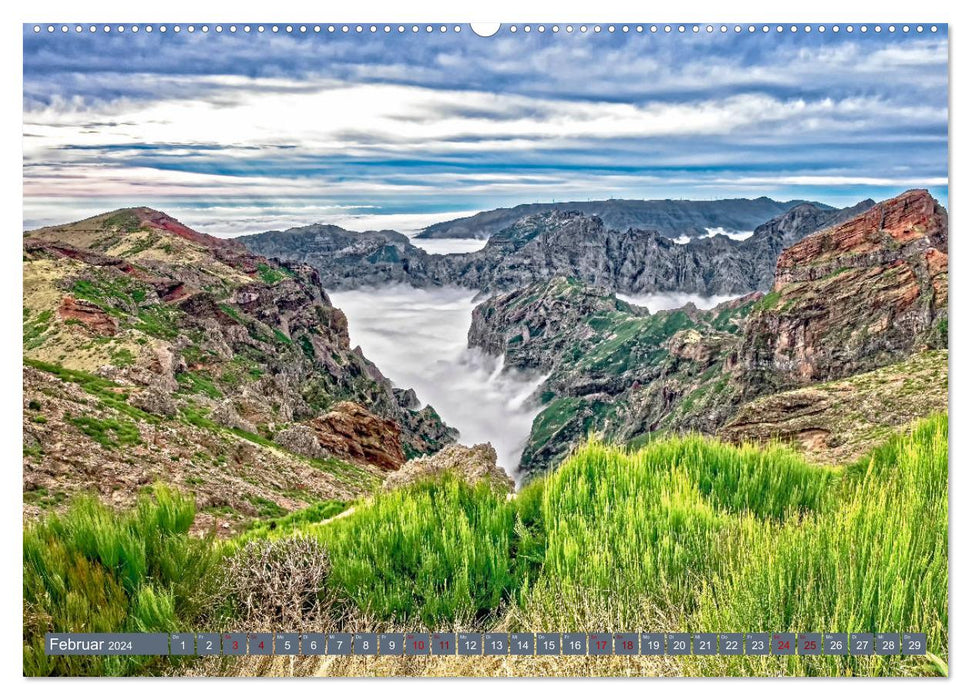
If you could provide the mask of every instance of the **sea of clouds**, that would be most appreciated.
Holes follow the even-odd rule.
[[[332,302],[347,314],[351,343],[360,346],[364,352],[396,386],[413,388],[422,402],[431,404],[446,422],[460,431],[460,442],[468,445],[490,441],[497,451],[499,466],[514,475],[535,417],[542,408],[529,399],[545,380],[545,376],[503,370],[502,360],[466,346],[476,291],[456,287],[421,289],[397,285],[385,287],[329,292]],[[700,308],[709,308],[732,297],[703,297],[692,294],[669,293],[648,295],[617,295],[622,299],[654,311],[681,307],[690,301]]]
[[[616,294],[617,298],[632,304],[648,308],[651,313],[663,310],[670,310],[679,308],[689,303],[693,303],[698,309],[710,309],[726,301],[736,298],[736,295],[726,295],[704,296],[690,293],[669,292],[665,293],[639,294]]]
[[[469,445],[490,441],[497,451],[499,465],[511,474],[519,461],[534,418],[541,408],[527,400],[546,377],[502,371],[502,360],[467,348],[467,338],[476,291],[458,288],[416,289],[404,285],[380,288],[330,292],[331,301],[348,316],[351,343],[362,347],[364,353],[396,386],[414,388],[422,403],[431,403],[447,424],[460,430],[460,442]]]

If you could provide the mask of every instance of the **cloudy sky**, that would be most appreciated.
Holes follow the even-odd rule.
[[[926,187],[947,203],[947,32],[838,32],[702,33],[515,32],[482,39],[471,32],[371,32],[271,33],[161,32],[35,33],[29,25],[24,30],[24,228],[72,220],[122,206],[145,205],[161,209],[202,230],[226,236],[318,221],[358,228],[389,225],[406,231],[472,211],[526,202],[572,199],[770,197],[815,199],[837,205],[890,196],[910,187]]]

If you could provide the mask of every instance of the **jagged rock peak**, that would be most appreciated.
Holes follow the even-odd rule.
[[[794,281],[817,278],[829,274],[835,269],[846,267],[873,266],[877,261],[875,257],[890,255],[896,258],[906,257],[911,251],[931,249],[947,254],[948,220],[947,212],[926,190],[911,190],[877,204],[854,218],[806,237],[783,251],[778,260],[775,284],[777,290],[786,284]]]

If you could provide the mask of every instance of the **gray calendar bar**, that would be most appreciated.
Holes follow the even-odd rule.
[[[891,633],[878,633],[875,638],[875,646],[874,650],[877,655],[886,656],[899,655],[901,648],[901,640],[899,634]]]
[[[408,633],[405,637],[405,654],[412,656],[425,656],[429,655],[429,635],[426,633]]]
[[[634,634],[613,634],[614,648],[615,655],[637,655],[639,650],[638,639],[638,635]]]
[[[539,633],[536,635],[537,645],[537,655],[559,655],[561,648],[561,637],[559,633]]]
[[[870,633],[850,633],[850,655],[872,655],[874,648],[874,635]]]
[[[353,649],[353,654],[358,655],[376,655],[378,652],[378,638],[376,633],[357,633],[353,635],[352,645]]]
[[[904,633],[902,636],[902,642],[901,653],[905,655],[924,655],[927,651],[927,645],[926,634],[920,633]]]
[[[508,634],[502,633],[485,633],[483,642],[485,655],[507,656],[509,649],[509,638]]]
[[[665,655],[665,635],[662,633],[642,633],[640,636],[640,653],[643,655]]]
[[[195,641],[195,635],[190,633],[186,634],[179,633],[170,635],[170,655],[182,655],[187,656],[196,654]]]
[[[309,656],[324,655],[326,647],[326,635],[319,633],[300,634],[301,654],[305,656]]]
[[[248,637],[250,655],[273,655],[273,635],[264,633],[250,633]]]
[[[613,652],[612,635],[605,633],[592,633],[588,635],[588,653],[591,655],[611,655]]]
[[[848,654],[848,635],[845,633],[825,633],[823,639],[823,653],[826,655],[844,655]]]
[[[582,633],[423,633],[239,633],[47,633],[44,648],[49,656],[114,655],[200,656],[211,655],[395,655],[426,656],[430,655],[505,656],[711,655],[888,656],[927,654],[927,636],[922,633],[824,633],[814,632],[792,633]]]
[[[587,652],[587,633],[564,633],[562,636],[561,654],[566,655],[585,655]]]
[[[404,652],[404,635],[400,633],[385,633],[379,635],[379,655],[402,655]]]
[[[326,655],[350,655],[352,652],[352,635],[348,633],[332,633],[327,635],[326,639],[327,643]]]
[[[742,655],[744,651],[744,635],[737,633],[723,633],[718,635],[719,645],[719,654],[724,655]]]
[[[813,656],[822,654],[822,634],[818,633],[799,633],[797,641],[797,653],[801,655]]]
[[[695,655],[717,655],[718,651],[718,636],[715,634],[700,633],[693,635],[693,651]]]
[[[532,656],[535,648],[535,635],[532,633],[512,633],[510,636],[510,653],[514,655],[519,655]]]
[[[295,633],[277,633],[274,638],[274,653],[277,655],[297,655],[299,652],[299,635]]]
[[[772,655],[794,655],[796,650],[796,635],[792,633],[776,633],[772,635]]]
[[[673,633],[667,635],[667,655],[689,655],[692,653],[691,640],[691,635],[687,633]]]
[[[218,633],[200,633],[196,635],[196,650],[198,655],[203,656],[221,655],[221,635]]]

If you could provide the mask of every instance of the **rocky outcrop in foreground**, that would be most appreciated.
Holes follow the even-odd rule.
[[[388,490],[447,473],[462,479],[471,486],[484,481],[503,491],[512,492],[515,483],[497,464],[497,455],[491,444],[486,443],[468,447],[456,444],[446,447],[434,455],[416,458],[409,461],[399,470],[390,474],[384,481],[384,488]]]

